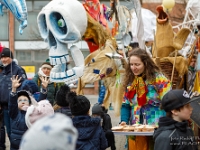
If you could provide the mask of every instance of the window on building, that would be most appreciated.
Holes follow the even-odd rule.
[[[7,41],[8,39],[8,33],[9,35],[8,30],[8,12],[6,11],[4,11],[4,15],[2,16],[0,16],[0,41]]]

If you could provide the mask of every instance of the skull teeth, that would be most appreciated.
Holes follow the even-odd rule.
[[[54,65],[64,64],[68,62],[69,60],[69,55],[67,54],[63,56],[56,56],[58,57],[54,56],[55,57],[51,56],[49,57],[50,61],[51,64]]]
[[[56,72],[56,70],[51,71],[50,78],[51,81],[54,82],[65,82],[66,84],[70,84],[76,82],[80,76],[81,77],[83,74],[83,70],[84,66],[78,66],[80,67],[75,67],[71,69],[66,71],[67,72]]]

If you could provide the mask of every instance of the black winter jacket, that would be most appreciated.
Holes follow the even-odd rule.
[[[72,118],[72,116],[71,111],[69,107],[62,107],[54,111],[57,112],[64,114],[69,117]]]
[[[76,150],[105,150],[108,146],[107,140],[105,136],[105,134],[101,126],[100,125],[100,118],[91,118],[90,116],[84,115],[86,116],[74,116],[72,119],[74,125],[78,131],[78,135],[79,134],[76,146]]]
[[[155,131],[153,137],[155,142],[154,149],[155,150],[198,150],[197,145],[196,137],[194,135],[192,130],[188,126],[188,122],[186,121],[182,122],[178,122],[168,117],[161,117],[158,124],[159,124],[159,128],[156,130]]]
[[[19,66],[13,61],[12,60],[11,64],[10,64],[3,68],[3,70],[0,74],[0,102],[2,106],[8,106],[9,96],[9,95],[11,91],[12,86],[11,77],[14,75],[18,75],[18,77],[22,77],[21,82],[20,80],[21,84],[27,77],[26,74],[23,69]],[[21,88],[16,89],[18,90]]]

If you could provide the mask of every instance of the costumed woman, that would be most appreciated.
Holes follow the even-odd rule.
[[[125,91],[124,96],[122,101],[121,114],[121,125],[126,123],[127,124],[143,124],[144,118],[146,123],[147,124],[151,125],[153,124],[157,124],[160,117],[165,115],[165,112],[159,108],[162,97],[171,89],[171,85],[170,80],[166,78],[150,57],[146,51],[138,48],[130,52],[128,60],[128,64],[126,67],[126,72],[124,82]],[[146,150],[151,148],[152,144],[149,145],[149,141],[152,140],[145,136],[137,136],[128,139],[129,143],[129,149],[133,149]]]

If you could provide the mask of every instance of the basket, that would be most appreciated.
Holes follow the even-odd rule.
[[[164,61],[165,62],[160,62],[160,68],[164,75],[169,79],[171,79],[172,72],[173,66],[174,65],[170,62]],[[174,69],[174,74],[172,82],[172,89],[177,89],[180,83],[181,79],[179,76],[179,75],[176,69]]]

